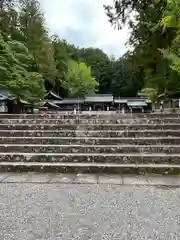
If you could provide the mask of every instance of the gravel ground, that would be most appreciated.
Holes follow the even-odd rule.
[[[180,239],[180,188],[170,187],[137,186],[97,184],[86,184],[82,185],[53,183],[54,184],[24,183],[2,183],[0,186],[0,240],[70,240],[74,239],[79,240],[106,240],[130,240],[153,239],[171,240]]]

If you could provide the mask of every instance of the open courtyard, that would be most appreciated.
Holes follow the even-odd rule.
[[[98,240],[102,239],[113,240],[137,240],[146,239],[171,240],[180,239],[180,189],[178,185],[173,185],[169,186],[167,181],[163,187],[162,177],[160,182],[154,182],[153,185],[144,185],[143,179],[136,181],[131,178],[127,178],[125,184],[120,184],[116,181],[108,180],[111,178],[104,178],[100,177],[100,183],[93,182],[93,176],[88,180],[76,179],[73,184],[71,176],[62,178],[43,174],[30,175],[27,181],[27,175],[11,174],[7,176],[1,174],[0,193],[0,219],[0,239],[5,240],[80,240]],[[171,185],[176,179],[170,181]],[[180,182],[177,178],[176,183]]]

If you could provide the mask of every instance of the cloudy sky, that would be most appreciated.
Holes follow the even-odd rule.
[[[103,8],[103,4],[108,4],[112,3],[112,0],[40,0],[44,11],[45,12],[46,22],[51,32],[56,34],[70,42],[76,45],[84,47],[97,47],[102,49],[109,55],[113,55],[117,57],[121,56],[125,51],[125,43],[128,37],[128,31],[126,28],[120,31],[116,30],[111,26],[105,13]]]

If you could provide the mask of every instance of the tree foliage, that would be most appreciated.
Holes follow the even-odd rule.
[[[132,32],[129,40],[129,43],[133,49],[132,53],[135,72],[139,73],[143,79],[141,80],[144,84],[144,88],[155,88],[159,94],[162,94],[166,97],[179,91],[180,87],[179,77],[177,73],[178,71],[178,57],[177,50],[173,52],[172,48],[177,48],[177,45],[179,33],[179,23],[178,16],[180,16],[179,11],[179,0],[157,0],[153,1],[145,0],[144,1],[138,0],[121,0],[113,2],[115,3],[111,6],[105,6],[106,12],[111,23],[116,25],[121,28],[127,23]],[[170,67],[168,58],[174,61]],[[174,64],[175,61],[177,64]]]
[[[180,72],[180,4],[179,0],[169,0],[167,6],[165,10],[161,22],[160,20],[160,24],[164,27],[164,29],[174,28],[177,29],[176,35],[174,37],[172,44],[169,48],[170,49],[160,49],[164,57],[171,61],[171,65],[170,66],[173,70],[178,72],[179,74]]]
[[[44,81],[42,75],[36,72],[28,72],[29,65],[32,59],[32,57],[29,52],[27,48],[20,42],[12,41],[5,42],[1,36],[0,38],[0,87],[9,91],[11,95],[17,99],[21,99],[29,101],[29,103],[33,104],[44,99],[45,94]]]
[[[91,74],[91,68],[86,66],[87,65],[83,62],[81,62],[79,63],[73,60],[69,60],[68,65],[68,70],[65,78],[64,87],[69,91],[69,95],[75,97],[79,96],[80,97],[85,97],[83,96],[94,94],[98,85],[98,84]]]
[[[136,79],[138,79],[133,69],[131,58],[130,54],[127,54],[116,60],[115,58],[111,58],[100,49],[94,48],[77,48],[76,51],[73,45],[68,46],[68,51],[71,52],[71,56],[73,55],[74,60],[78,61],[85,62],[87,66],[90,66],[92,70],[92,74],[99,84],[98,92],[103,94],[107,94],[111,93],[117,96],[135,96],[138,90],[141,86],[141,82]],[[72,46],[72,52],[70,50]]]
[[[35,61],[34,66],[37,72],[41,73],[46,81],[47,81],[53,85],[55,80],[56,72],[56,67],[54,59],[54,51],[53,46],[51,40],[48,35],[48,32],[45,26],[44,20],[44,16],[41,9],[40,4],[37,0],[20,0],[20,13],[19,15],[20,29],[23,34],[23,40],[34,58]]]
[[[94,93],[96,89],[98,93],[112,93],[118,96],[135,96],[137,92],[142,86],[143,82],[142,79],[143,73],[134,64],[134,56],[128,53],[118,59],[109,56],[100,49],[96,48],[81,48],[69,43],[65,40],[57,36],[50,36],[49,32],[46,26],[45,21],[44,14],[41,8],[40,1],[36,0],[0,0],[0,21],[1,43],[1,50],[4,54],[0,56],[0,78],[1,86],[7,89],[16,96],[23,99],[27,99],[30,102],[34,102],[39,99],[42,99],[45,94],[45,89],[48,91],[53,90],[63,97],[83,95]],[[160,56],[162,57],[162,52],[158,51]],[[163,47],[159,49],[167,49]]]
[[[148,97],[149,101],[151,101],[153,103],[157,102],[159,100],[159,96],[157,90],[158,89],[152,88],[144,88],[143,90],[142,88],[142,93],[145,93]]]

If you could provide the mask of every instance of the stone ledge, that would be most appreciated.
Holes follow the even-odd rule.
[[[65,155],[72,154],[80,153],[83,154],[96,154],[122,154],[126,153],[128,154],[133,153],[137,153],[141,154],[148,153],[157,154],[155,153],[170,154],[180,154],[180,146],[178,145],[130,145],[126,144],[122,145],[72,145],[61,145],[55,144],[57,145],[45,144],[0,144],[0,155],[1,157],[1,153],[7,153],[7,155],[13,153],[21,154],[22,153],[26,153],[30,155],[32,153],[44,153],[44,155],[49,154],[47,153],[52,153],[56,154],[61,153]]]
[[[166,118],[168,117],[162,118],[135,118],[131,117],[129,118],[119,117],[109,118],[107,117],[103,119],[104,118],[94,118],[92,119],[87,117],[87,118],[80,119],[82,118],[66,119],[44,118],[46,119],[40,118],[36,118],[32,119],[28,118],[20,119],[22,118],[16,119],[5,119],[7,118],[1,119],[0,117],[0,124],[9,124],[7,125],[16,124],[29,124],[27,125],[34,124],[48,124],[52,125],[57,124],[74,124],[72,125],[81,124],[155,124],[178,123],[180,122],[180,118],[174,117],[176,118]]]
[[[36,163],[31,162],[27,163],[21,162],[1,162],[0,165],[0,172],[33,172],[56,173],[74,173],[83,174],[87,173],[96,174],[130,174],[141,175],[150,174],[173,175],[180,175],[180,165],[166,164],[107,164],[103,164],[97,163],[99,164],[91,163],[49,163],[51,162],[42,163],[34,162]]]
[[[117,138],[122,137],[126,138],[127,137],[131,138],[146,137],[158,137],[156,138],[163,137],[179,137],[180,135],[180,131],[178,130],[144,130],[142,131],[141,129],[137,130],[131,130],[127,129],[125,130],[89,130],[91,131],[85,130],[53,130],[55,131],[49,130],[0,130],[0,134],[1,138],[4,137],[23,137],[21,138],[28,137],[32,138],[37,137],[49,137],[47,138],[56,137],[67,137],[71,138],[76,137],[103,137],[107,138],[108,137]]]
[[[133,124],[132,122],[129,124],[0,124],[0,130],[53,130],[66,130],[64,129],[71,130],[82,130],[86,131],[93,130],[126,130],[128,127],[128,130],[157,130],[155,129],[162,130],[175,130],[175,129],[179,130],[180,129],[180,125],[179,123],[175,123],[155,124]]]
[[[140,138],[126,137],[107,138],[103,137],[73,137],[75,138],[69,137],[1,137],[0,135],[0,144],[47,144],[52,145],[50,144],[67,145],[81,145],[79,144],[88,145],[114,145],[121,144],[126,145],[124,144],[141,145],[162,145],[160,144],[166,145],[173,144],[177,145],[180,144],[180,137],[157,137],[159,138],[153,137],[138,137]]]
[[[155,175],[148,175],[143,176],[137,175],[120,175],[114,174],[116,175],[104,174],[68,174],[58,173],[54,174],[48,173],[14,173],[0,173],[0,183],[36,183],[40,184],[44,183],[49,184],[58,184],[56,183],[63,184],[97,184],[120,185],[140,185],[161,186],[165,186],[180,187],[180,176],[175,176],[171,175],[167,176]]]
[[[101,167],[108,166],[112,167],[112,166],[116,165],[117,167],[122,165],[124,166],[128,165],[137,166],[145,165],[149,167],[152,164],[180,164],[180,153],[173,154],[159,153],[141,153],[136,152],[131,153],[125,152],[127,153],[12,153],[4,153],[0,152],[0,166],[5,163],[7,164],[12,163],[16,165],[21,164],[28,164],[33,165],[40,164],[45,167],[50,165],[54,166],[56,163],[58,167],[62,165],[73,166],[78,163],[80,166],[84,166],[88,165],[94,167],[98,167],[99,164]]]
[[[90,112],[77,113],[76,115],[71,112],[73,111],[69,112],[60,112],[50,113],[52,112],[33,114],[2,114],[0,115],[0,119],[35,119],[39,118],[44,119],[67,119],[90,118],[90,119],[93,118],[114,118],[118,117],[123,118],[153,118],[176,117],[176,118],[180,117],[180,113],[173,113],[167,112],[161,113],[157,112],[153,113],[134,113],[132,114],[128,113],[124,114],[115,112]]]

